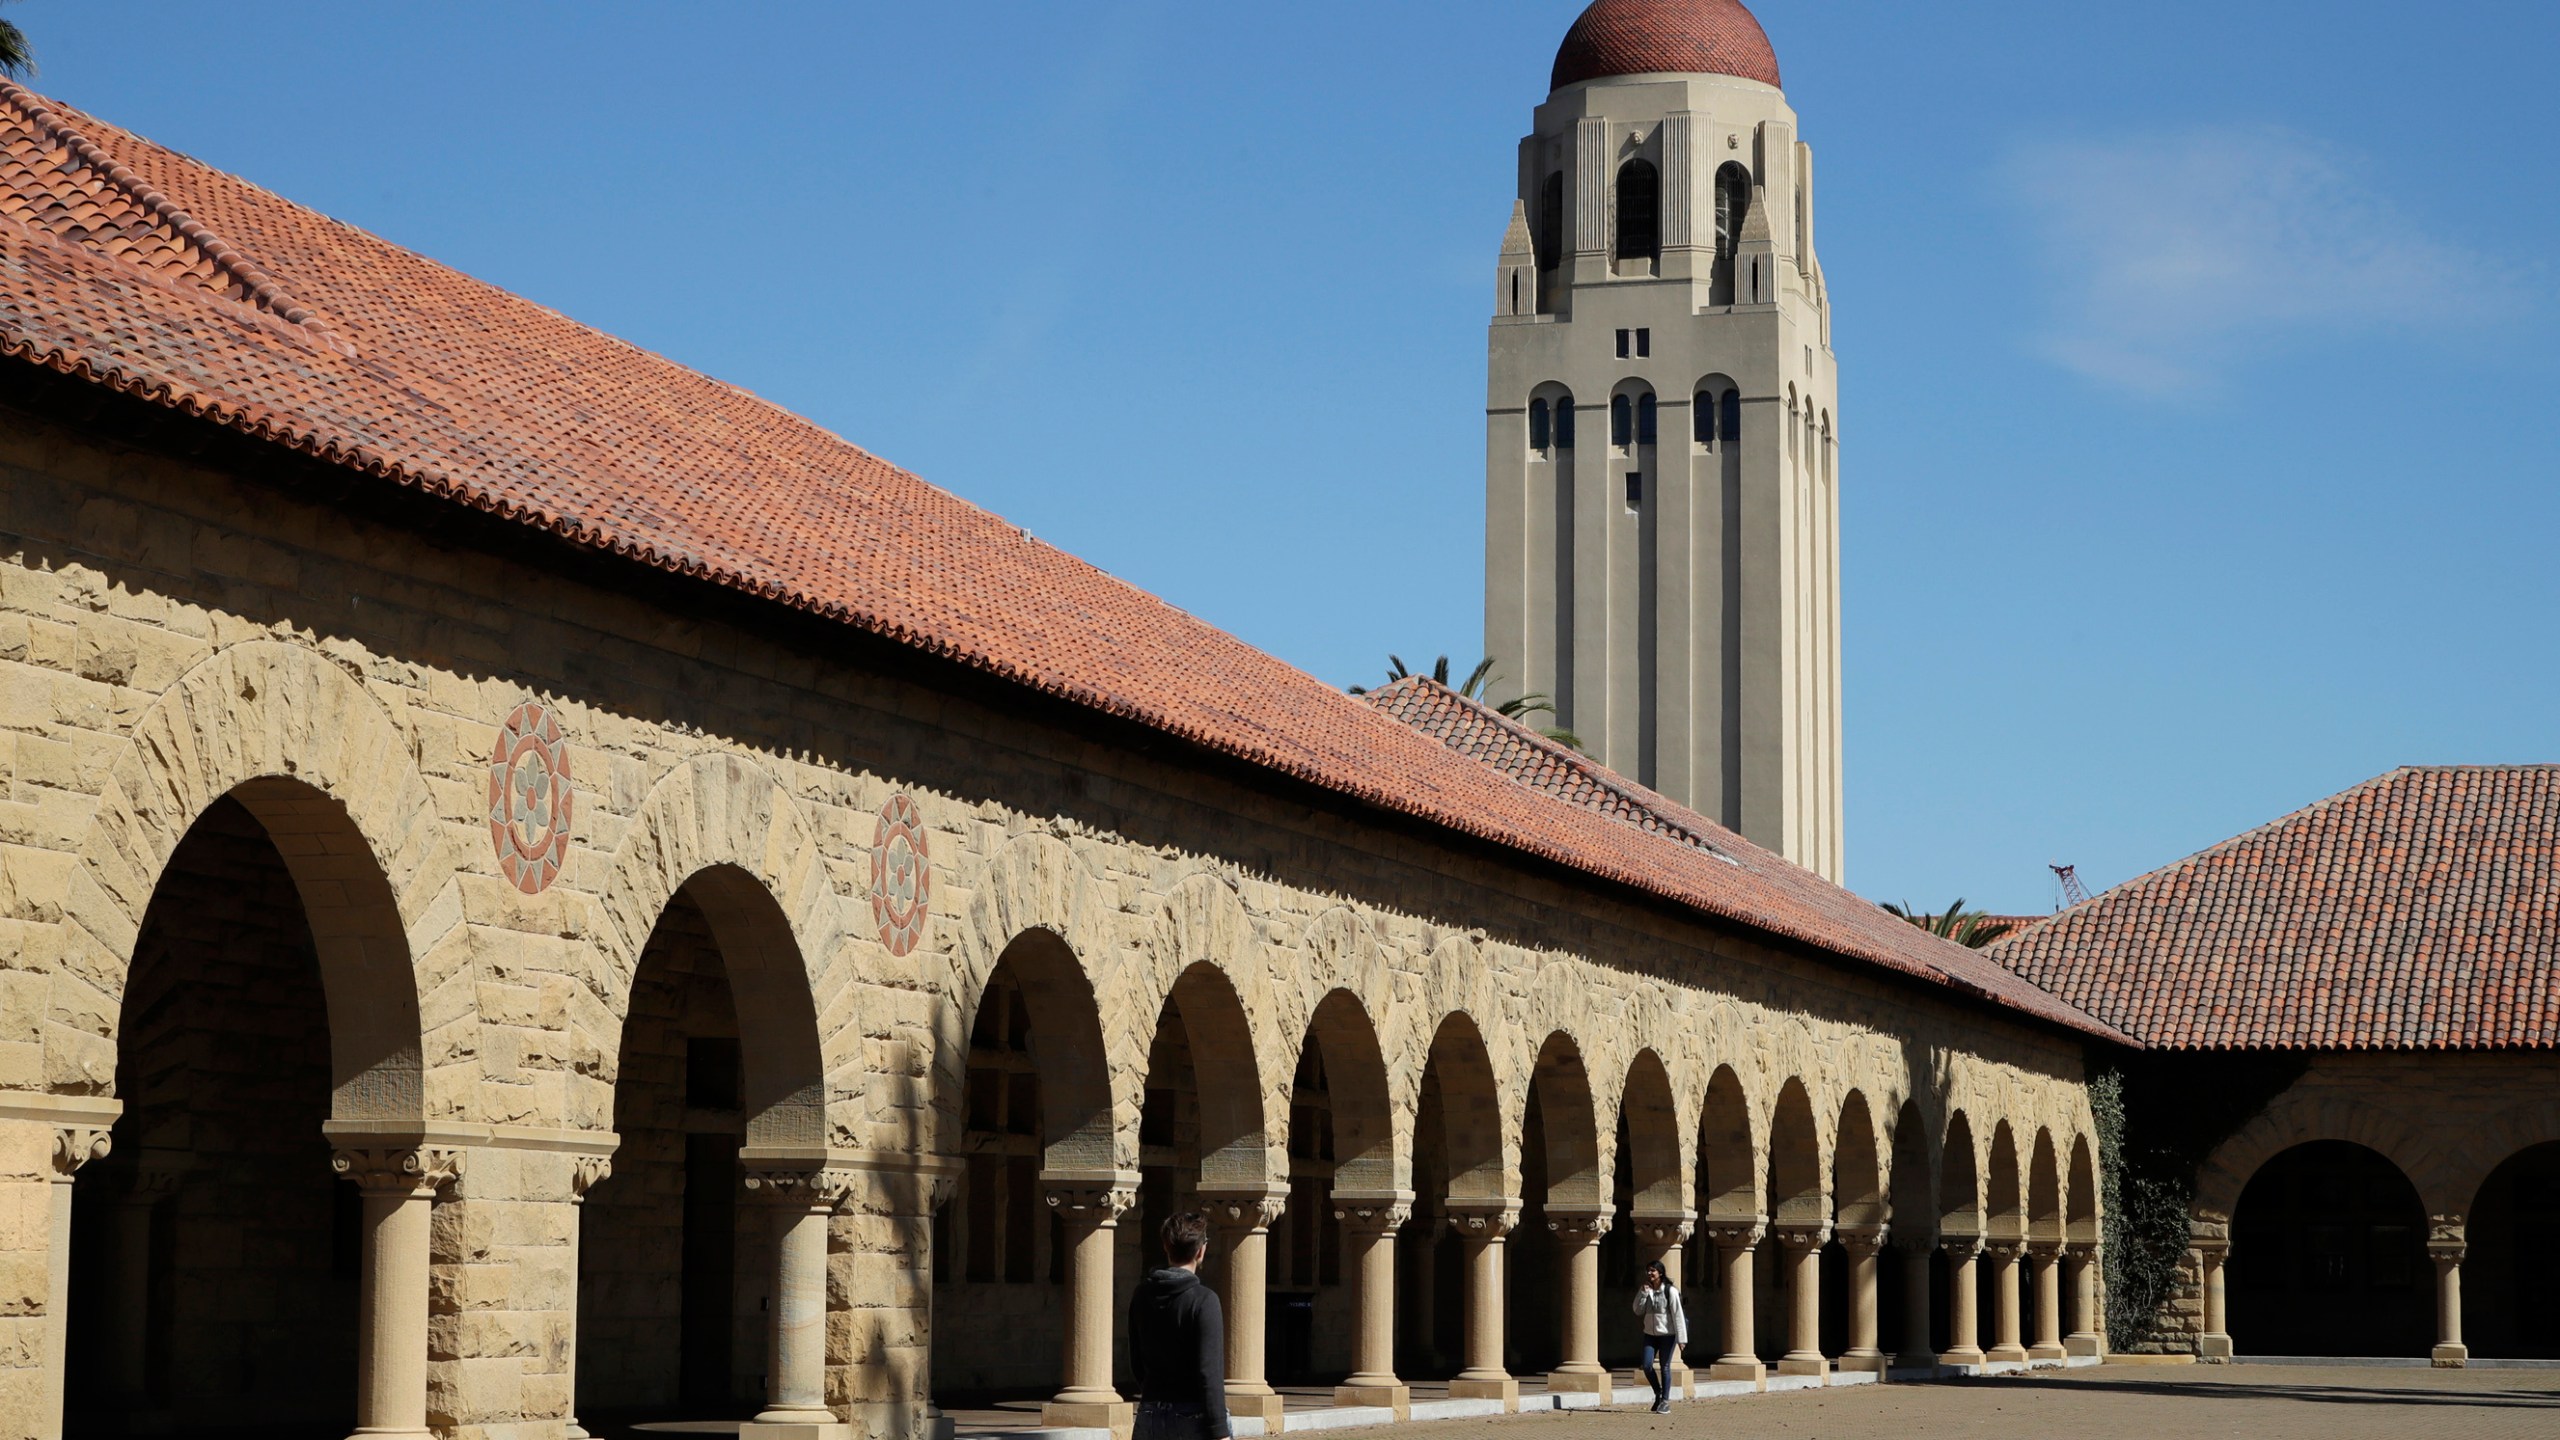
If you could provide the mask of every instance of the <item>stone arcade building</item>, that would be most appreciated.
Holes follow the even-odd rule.
[[[55,103],[0,87],[0,742],[9,773],[0,855],[0,1431],[557,1438],[640,1420],[753,1416],[770,1436],[925,1434],[934,1396],[1039,1387],[1053,1424],[1125,1427],[1112,1330],[1146,1219],[1195,1203],[1219,1217],[1237,1409],[1273,1419],[1272,1370],[1339,1383],[1344,1402],[1402,1409],[1419,1380],[1481,1403],[1603,1388],[1633,1267],[1661,1255],[1692,1279],[1702,1383],[1817,1384],[1936,1354],[1958,1363],[2095,1354],[2097,1195],[2083,1053],[2120,1035],[1978,956],[1933,940],[1712,822],[1557,755],[1534,783],[1284,666],[783,412]]]

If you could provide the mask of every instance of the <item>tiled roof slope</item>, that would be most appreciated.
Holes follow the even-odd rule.
[[[1761,25],[1741,0],[1595,0],[1576,21],[1563,40],[1551,71],[1551,89],[1558,90],[1579,82],[1623,75],[1661,73],[1728,75],[1780,86],[1778,59]]]
[[[1858,961],[1975,992],[2026,1016],[2114,1039],[2115,1032],[2007,975],[1974,976],[1896,926],[1870,924],[1847,899],[1815,905],[1787,887],[1508,782],[1330,687],[778,408],[112,127],[0,82],[0,242],[0,354],[77,377],[606,552],[795,607],[1348,797]],[[188,217],[197,252],[255,257],[249,302],[207,284],[172,281],[176,249],[124,246],[145,190]],[[66,131],[119,169],[113,184],[65,180]],[[68,183],[109,223],[71,226],[44,220]],[[327,315],[325,331],[291,317]]]
[[[1844,889],[1764,849],[1722,825],[1612,771],[1593,760],[1427,678],[1412,675],[1368,694],[1370,705],[1528,789],[1555,798],[1633,830],[1660,837],[1722,865],[1733,881],[1791,911],[1823,916],[1826,924],[1872,936],[1875,944],[1923,961],[1963,988],[2018,1004],[2030,1004],[2041,993],[1973,950],[1932,937]]]
[[[2560,1037],[2560,766],[2402,768],[2109,892],[1991,947],[1996,961],[2158,1047],[2199,1049],[2418,1050],[2555,1047]]]

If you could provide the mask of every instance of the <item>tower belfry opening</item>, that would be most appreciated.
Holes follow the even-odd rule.
[[[1835,881],[1843,877],[1837,514],[1837,376],[1826,287],[1813,242],[1812,162],[1764,33],[1739,0],[1598,0],[1569,31],[1519,157],[1519,190],[1491,335],[1488,410],[1486,652],[1504,661],[1498,699],[1543,692],[1596,759]],[[1570,444],[1573,395],[1605,408],[1609,446],[1577,457]]]

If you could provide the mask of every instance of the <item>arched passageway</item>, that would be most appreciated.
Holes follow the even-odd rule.
[[[1600,1259],[1602,1351],[1614,1364],[1635,1365],[1642,1341],[1637,1318],[1616,1298],[1634,1294],[1648,1265],[1660,1261],[1685,1297],[1695,1277],[1687,1271],[1682,1246],[1693,1222],[1682,1183],[1680,1116],[1667,1069],[1657,1054],[1647,1048],[1632,1061],[1620,1099],[1611,1190],[1612,1227],[1603,1239]]]
[[[1762,1288],[1756,1327],[1759,1357],[1789,1373],[1814,1373],[1823,1363],[1820,1338],[1821,1253],[1830,1236],[1831,1205],[1826,1190],[1821,1140],[1809,1095],[1801,1082],[1791,1078],[1782,1086],[1770,1120],[1768,1193],[1771,1242],[1764,1246],[1759,1278]]]
[[[1411,1212],[1396,1184],[1392,1113],[1382,1049],[1373,1023],[1359,999],[1347,990],[1334,990],[1315,1007],[1293,1080],[1287,1144],[1288,1207],[1273,1246],[1269,1376],[1278,1385],[1336,1379],[1361,1392],[1344,1403],[1369,1403],[1395,1388],[1393,1321],[1397,1233]],[[1364,1310],[1365,1286],[1385,1291],[1383,1315]]]
[[[109,1375],[104,1404],[74,1405],[76,1427],[93,1434],[166,1432],[175,1423],[211,1435],[234,1423],[257,1435],[342,1434],[350,1424],[413,1429],[426,1423],[426,1353],[411,1341],[429,1306],[433,1200],[458,1173],[455,1153],[418,1144],[425,1108],[417,984],[399,908],[370,839],[336,797],[300,780],[268,776],[242,782],[199,814],[157,868],[114,1018],[122,1113],[113,1130],[113,1158],[75,1181],[72,1247],[72,1298],[67,1370]],[[364,1128],[364,1138],[325,1139],[324,1121]],[[84,1314],[81,1296],[115,1297]]]
[[[1880,1279],[1880,1348],[1902,1365],[1917,1365],[1935,1354],[1933,1298],[1931,1280],[1937,1254],[1937,1198],[1931,1172],[1928,1124],[1916,1100],[1906,1100],[1895,1120],[1891,1134],[1890,1207],[1890,1240],[1894,1253],[1884,1262]]]
[[[2434,1339],[2432,1272],[2425,1248],[2427,1217],[2410,1181],[2383,1155],[2352,1142],[2329,1140],[2295,1146],[2262,1165],[2243,1190],[2233,1216],[2230,1253],[2224,1269],[2229,1335],[2241,1354],[2329,1356],[2428,1356]]]
[[[1433,1038],[1423,1077],[1414,1136],[1413,1186],[1416,1196],[1411,1244],[1400,1248],[1398,1369],[1408,1379],[1452,1377],[1499,1385],[1508,1373],[1504,1363],[1499,1293],[1481,1308],[1468,1304],[1475,1285],[1502,1282],[1504,1241],[1518,1218],[1506,1185],[1500,1099],[1488,1049],[1472,1017],[1458,1011],[1444,1018]]]
[[[771,1194],[747,1188],[749,1145],[807,1144],[817,1136],[811,1099],[820,1075],[815,1020],[788,923],[760,883],[734,867],[713,866],[693,876],[670,897],[641,950],[633,977],[615,1070],[614,1127],[620,1138],[610,1177],[593,1188],[580,1209],[576,1413],[599,1433],[647,1421],[744,1419],[777,1402],[771,1323],[785,1237],[807,1209],[766,1203]]]
[[[1731,1067],[1719,1066],[1710,1078],[1698,1136],[1694,1190],[1701,1215],[1690,1253],[1691,1313],[1706,1324],[1693,1323],[1690,1353],[1693,1365],[1711,1366],[1713,1379],[1750,1378],[1759,1368],[1756,1269],[1765,1238],[1764,1181],[1749,1099]]]
[[[2560,1141],[2533,1146],[2508,1158],[2483,1182],[2467,1215],[2463,1333],[2474,1358],[2560,1359],[2560,1307],[2552,1302],[2560,1287],[2560,1191]]]

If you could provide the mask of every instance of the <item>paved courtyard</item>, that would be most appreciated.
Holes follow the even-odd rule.
[[[1497,1419],[1441,1422],[1396,1433],[1435,1440],[1633,1440],[1643,1437],[1713,1436],[1718,1440],[1975,1440],[2019,1440],[2023,1437],[2247,1437],[2252,1440],[2546,1440],[2560,1433],[2560,1370],[2458,1370],[2239,1365],[2210,1367],[2117,1366],[1925,1385],[1863,1386],[1686,1404],[1661,1417],[1633,1407],[1609,1411],[1544,1412]]]

